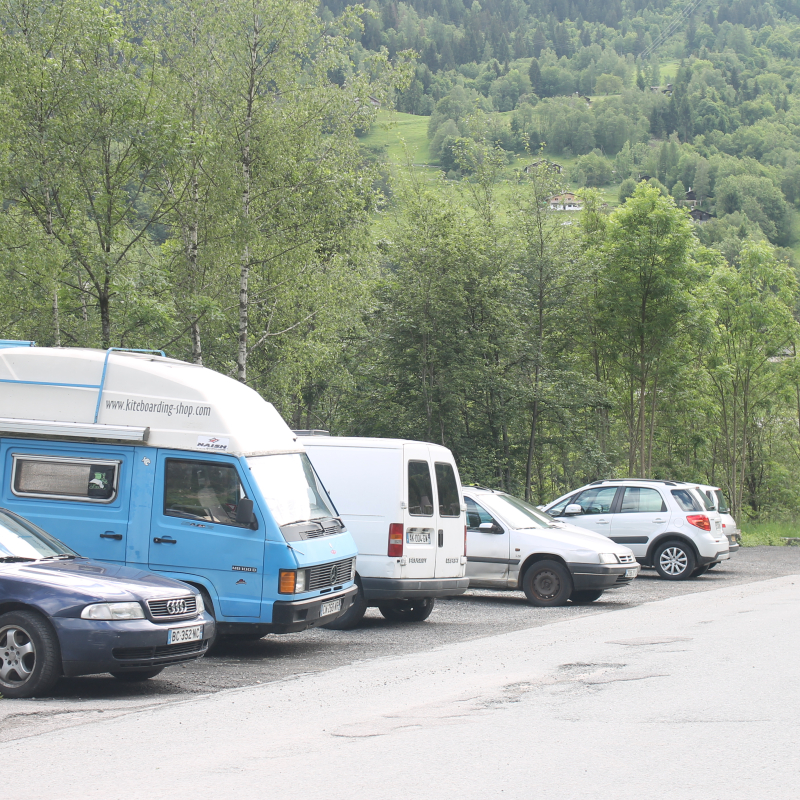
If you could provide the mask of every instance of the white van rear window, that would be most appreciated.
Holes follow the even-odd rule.
[[[87,459],[69,458],[15,454],[13,458],[12,481],[12,490],[15,495],[54,499],[61,499],[105,503],[113,501],[116,495],[120,461],[95,461]]]
[[[444,463],[436,462],[435,467],[440,517],[456,517],[460,516],[461,510],[459,491],[453,468],[449,463]]]
[[[433,516],[433,504],[432,500],[433,494],[431,477],[428,463],[424,461],[408,461],[408,498],[409,514],[416,516]]]

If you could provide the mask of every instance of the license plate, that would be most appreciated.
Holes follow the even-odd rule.
[[[167,643],[168,645],[189,642],[203,639],[203,625],[197,626],[169,629]]]
[[[409,544],[431,544],[431,539],[432,529],[426,528],[408,528],[406,534],[406,542]]]
[[[635,568],[630,568],[625,570],[625,577],[628,578],[632,578],[636,577],[638,570]]]
[[[342,598],[338,598],[333,600],[327,601],[322,603],[320,609],[320,617],[338,612],[341,608]]]

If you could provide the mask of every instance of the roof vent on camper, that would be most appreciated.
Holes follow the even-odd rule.
[[[293,433],[298,436],[330,436],[330,432],[328,430],[316,429],[310,429],[306,430],[293,430]]]
[[[25,347],[34,347],[36,343],[32,341],[20,340],[12,340],[0,339],[0,348]]]

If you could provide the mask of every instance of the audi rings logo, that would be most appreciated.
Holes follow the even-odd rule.
[[[174,599],[168,601],[166,605],[168,613],[171,615],[179,615],[187,613],[187,603],[185,599]]]
[[[330,580],[331,584],[335,583],[336,582],[337,572],[335,564],[331,569],[330,576]]]

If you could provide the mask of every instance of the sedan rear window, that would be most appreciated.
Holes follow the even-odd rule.
[[[677,503],[680,509],[685,512],[701,512],[706,510],[699,498],[693,492],[688,489],[675,489],[671,492]]]

